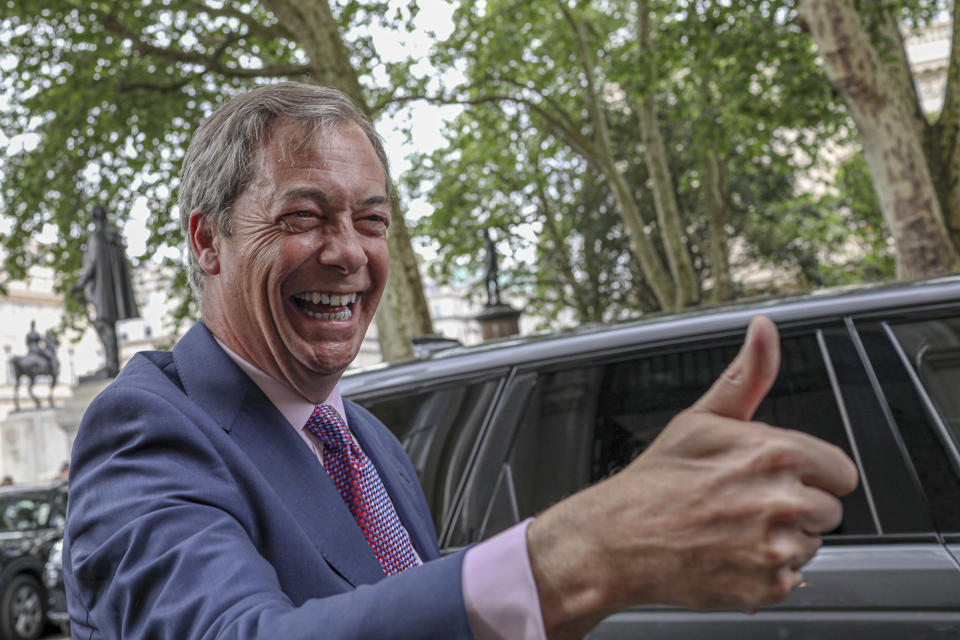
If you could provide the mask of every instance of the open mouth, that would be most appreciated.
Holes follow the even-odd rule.
[[[359,295],[355,292],[351,293],[335,294],[324,292],[305,292],[293,296],[294,303],[304,314],[312,318],[327,320],[347,320],[352,317],[353,306]]]

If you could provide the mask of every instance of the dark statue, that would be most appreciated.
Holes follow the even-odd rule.
[[[102,379],[116,376],[119,371],[119,359],[116,326],[116,321],[139,317],[139,314],[122,238],[119,232],[107,223],[107,211],[102,205],[95,205],[92,210],[94,228],[87,240],[80,277],[71,287],[71,292],[94,307],[95,315],[93,322],[104,349],[105,365],[93,376]]]
[[[498,261],[496,247],[491,237],[489,229],[485,228],[484,231],[486,255],[485,262],[485,287],[487,296],[486,307],[493,307],[501,305],[500,288],[498,280]]]
[[[27,389],[30,396],[34,401],[38,409],[43,407],[41,401],[33,392],[33,386],[36,378],[40,376],[50,376],[50,386],[49,403],[50,407],[54,406],[53,392],[56,384],[60,366],[56,351],[59,345],[59,341],[53,331],[49,329],[43,337],[36,331],[35,321],[31,321],[30,330],[26,337],[28,353],[23,356],[16,356],[11,359],[14,375],[14,403],[15,411],[20,411],[19,398],[19,388],[21,376],[27,376],[29,383]]]

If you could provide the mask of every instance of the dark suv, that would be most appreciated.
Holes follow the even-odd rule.
[[[65,518],[67,496],[65,482],[49,485],[17,485],[0,488],[0,640],[34,640],[40,636],[46,625],[47,592],[42,582],[44,566],[51,548],[62,536]]]
[[[826,293],[663,316],[615,326],[602,326],[443,351],[423,360],[350,373],[342,381],[343,393],[372,411],[399,436],[414,463],[433,512],[442,548],[451,550],[488,537],[622,468],[649,445],[672,416],[699,398],[737,352],[751,316],[763,313],[779,324],[783,356],[780,376],[755,416],[758,420],[807,432],[838,445],[854,459],[862,476],[859,488],[844,500],[845,517],[804,572],[806,582],[779,605],[755,613],[699,613],[663,606],[634,607],[612,616],[590,634],[592,639],[783,638],[960,638],[960,276],[929,281]]]

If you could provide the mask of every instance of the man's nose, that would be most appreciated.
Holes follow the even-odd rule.
[[[353,273],[367,264],[367,257],[362,244],[360,236],[351,224],[343,224],[335,227],[327,234],[323,245],[319,252],[318,258],[321,264],[334,267],[344,273]]]

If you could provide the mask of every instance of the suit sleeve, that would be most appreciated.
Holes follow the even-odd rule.
[[[254,540],[261,536],[236,476],[228,470],[217,444],[192,425],[193,416],[164,397],[144,389],[118,388],[115,384],[89,406],[74,448],[64,558],[65,578],[74,637],[183,639],[328,638],[472,638],[461,591],[462,554],[449,556],[373,584],[307,600],[297,607],[282,590],[275,569],[258,551]]]

